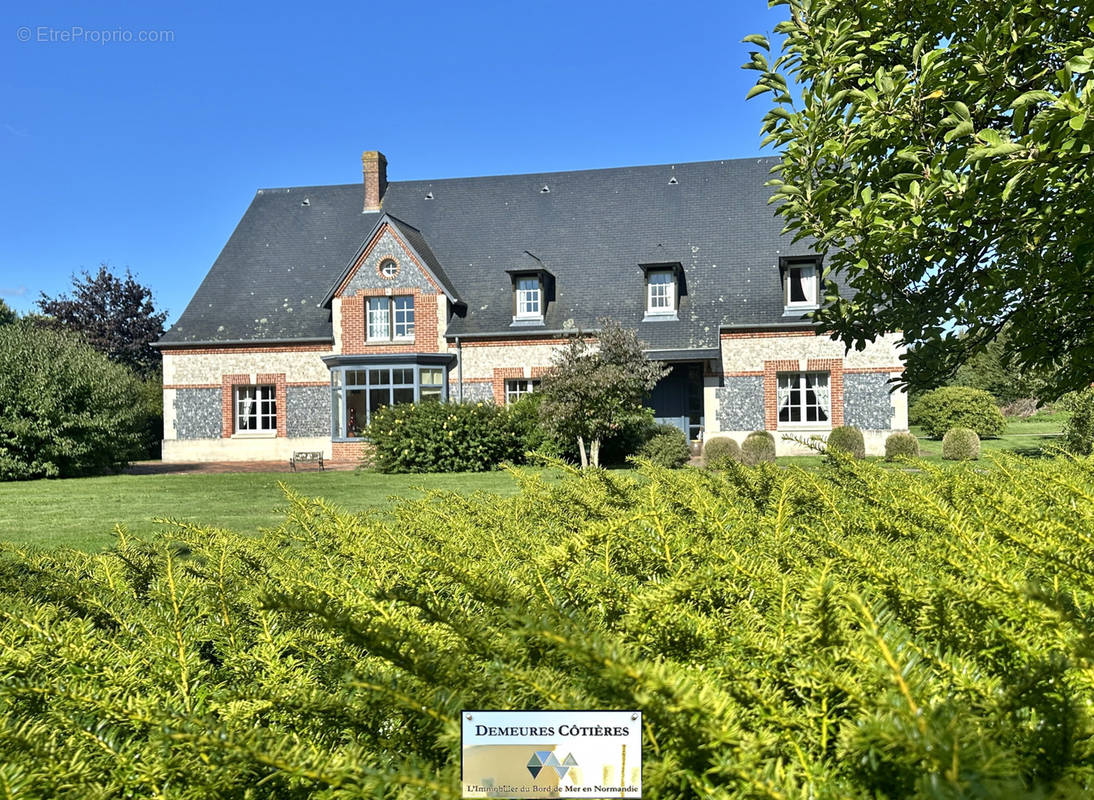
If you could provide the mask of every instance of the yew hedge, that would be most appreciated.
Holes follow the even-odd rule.
[[[594,471],[556,481],[518,470],[521,492],[513,497],[438,495],[403,504],[389,515],[347,515],[323,502],[290,496],[285,524],[259,538],[180,524],[152,542],[120,537],[115,550],[95,555],[7,548],[0,557],[0,797],[457,798],[460,708],[641,708],[644,713],[644,797],[662,798],[1084,797],[1094,790],[1094,614],[1094,462],[1002,458],[993,471],[919,464],[919,472],[888,471],[838,455],[823,472],[722,463],[722,471],[643,469],[637,477]]]

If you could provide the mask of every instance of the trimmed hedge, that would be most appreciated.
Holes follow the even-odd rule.
[[[859,459],[865,458],[865,442],[861,430],[853,426],[841,426],[833,429],[827,437],[826,446],[827,450],[843,452]]]
[[[990,394],[984,390],[955,386],[947,386],[927,392],[915,403],[910,411],[910,417],[914,424],[922,426],[927,435],[933,438],[940,438],[949,430],[956,427],[970,428],[983,438],[997,437],[1004,432],[1006,425],[1004,417]]]
[[[742,462],[742,449],[735,439],[727,436],[718,436],[708,439],[704,442],[703,453],[705,464],[708,468],[722,469],[727,462]]]
[[[773,463],[776,458],[776,445],[773,435],[767,431],[752,431],[745,439],[741,447],[742,462],[749,465],[756,465],[762,463]]]
[[[885,444],[885,461],[893,461],[900,457],[917,458],[921,455],[918,440],[913,434],[906,432],[897,432],[887,437]]]
[[[642,795],[650,800],[703,798],[855,800],[886,798],[1088,798],[1094,795],[1091,742],[1094,683],[1090,675],[1094,557],[1087,539],[1094,526],[1094,470],[1071,459],[1003,458],[1003,469],[898,471],[847,458],[822,469],[641,470],[635,475],[597,471],[556,477],[518,470],[516,495],[436,493],[379,515],[342,513],[324,501],[288,496],[285,523],[255,535],[179,522],[148,543],[120,535],[116,549],[94,554],[0,544],[0,796],[15,798],[144,798],[460,800],[460,710],[478,708],[631,708],[642,711]]]
[[[520,462],[524,453],[521,436],[507,413],[496,405],[481,403],[470,404],[424,402],[417,404],[402,404],[385,407],[374,413],[367,434],[376,451],[371,455],[371,466],[380,472],[402,473],[485,471],[493,469],[503,462]]]
[[[691,455],[690,445],[686,436],[680,429],[672,425],[660,425],[650,438],[639,450],[638,456],[649,460],[656,465],[667,468],[679,468],[685,465],[690,461]]]
[[[980,438],[974,430],[968,428],[956,427],[946,433],[942,441],[942,456],[944,460],[963,461],[979,459],[980,443]]]

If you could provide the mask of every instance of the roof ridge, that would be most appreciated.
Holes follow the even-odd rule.
[[[780,156],[755,156],[748,157],[651,164],[637,164],[608,167],[544,172],[508,173],[468,176],[455,176],[440,178],[426,178],[397,181],[388,181],[388,187],[397,186],[427,185],[441,182],[491,180],[502,178],[531,178],[579,175],[641,169],[666,169],[729,163],[758,162],[773,162],[779,160]],[[259,188],[256,193],[275,192],[286,192],[316,189],[360,188],[361,184],[360,182],[322,185]]]

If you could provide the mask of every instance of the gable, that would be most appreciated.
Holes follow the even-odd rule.
[[[418,259],[411,248],[404,242],[390,223],[384,223],[359,255],[338,287],[336,294],[342,297],[354,296],[359,290],[392,289],[398,290],[419,289],[425,294],[437,294],[443,291]],[[395,261],[396,273],[392,278],[381,273],[381,265],[391,261]]]

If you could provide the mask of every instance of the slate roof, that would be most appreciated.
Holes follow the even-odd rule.
[[[717,349],[720,328],[802,325],[801,317],[784,317],[779,257],[810,254],[808,242],[792,244],[767,202],[773,157],[580,171],[388,183],[382,211],[398,219],[398,227],[466,306],[449,324],[448,336],[526,336],[574,329],[596,330],[598,319],[609,316],[637,331],[652,350]],[[160,341],[165,346],[207,343],[331,340],[331,310],[320,305],[381,218],[381,213],[362,213],[363,187],[357,184],[260,190],[182,316]],[[507,270],[528,267],[530,253],[555,277],[555,298],[547,307],[543,326],[512,325],[512,282]],[[644,321],[645,293],[641,263],[680,262],[686,286],[676,321]]]

